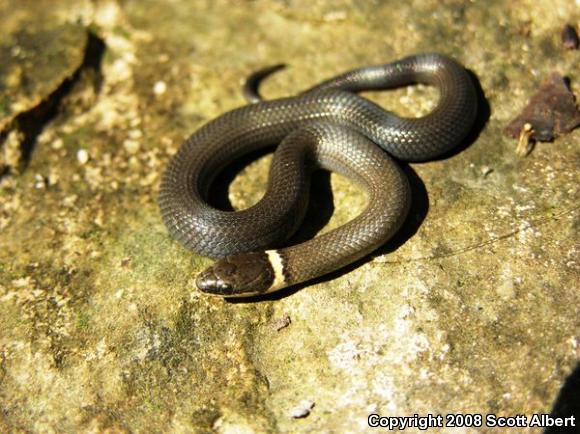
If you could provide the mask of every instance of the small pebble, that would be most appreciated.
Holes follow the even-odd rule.
[[[126,150],[129,154],[135,154],[139,151],[140,145],[139,141],[131,139],[126,139],[123,143],[123,145]]]
[[[68,196],[63,199],[63,205],[66,207],[70,207],[68,208],[75,206],[75,204],[78,198],[78,196],[73,194],[73,195]]]
[[[99,251],[95,250],[90,252],[89,257],[92,259],[97,259],[101,257],[102,255],[103,254]]]
[[[101,209],[97,211],[96,214],[95,218],[93,220],[94,224],[98,226],[99,227],[103,227],[104,225],[104,213],[102,209]]]
[[[292,418],[297,419],[307,417],[310,413],[315,404],[313,401],[305,399],[305,400],[300,401],[300,403],[292,409],[290,410],[289,415]]]
[[[84,149],[81,149],[77,151],[77,158],[78,162],[82,165],[86,164],[89,160],[89,156],[88,152]]]
[[[36,174],[35,176],[35,180],[34,187],[37,189],[42,189],[46,188],[47,184],[47,180],[44,176],[40,174]]]
[[[157,81],[159,82],[156,82],[153,88],[153,90],[154,94],[159,96],[162,95],[166,92],[167,88],[167,87],[166,83],[162,81]]]
[[[492,168],[488,166],[484,166],[481,168],[481,172],[483,176],[483,177],[487,177],[489,174],[493,172],[493,168]]]
[[[53,150],[58,150],[62,148],[63,146],[63,141],[61,138],[57,138],[52,142],[52,146],[51,146]]]
[[[279,331],[284,328],[290,325],[291,323],[291,319],[288,313],[284,313],[284,315],[280,318],[276,320],[274,320],[271,324],[272,329],[276,331]]]
[[[47,180],[48,184],[48,186],[53,186],[57,184],[59,182],[60,178],[59,174],[56,171],[52,170],[51,171],[51,172],[48,176]]]

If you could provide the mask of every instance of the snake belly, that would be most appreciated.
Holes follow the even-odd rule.
[[[363,67],[332,78],[294,97],[258,102],[228,112],[203,126],[185,141],[171,161],[162,180],[159,201],[162,218],[172,236],[189,249],[202,255],[220,259],[196,278],[198,289],[208,294],[233,297],[263,294],[313,279],[336,270],[365,256],[389,240],[405,221],[411,201],[408,181],[391,156],[404,161],[424,161],[440,156],[459,144],[469,132],[475,119],[477,107],[474,84],[466,70],[454,60],[441,54],[429,53],[414,55],[388,64]],[[297,245],[275,249],[295,232],[303,219],[308,202],[309,174],[319,168],[335,171],[358,183],[369,196],[368,205],[360,215],[341,227]],[[217,209],[207,203],[209,188],[218,173],[233,161],[252,151],[277,144],[270,170],[266,192],[261,200],[250,208],[234,212]],[[403,118],[387,111],[356,93],[360,91],[392,88],[421,82],[438,87],[439,103],[428,115],[418,118]]]

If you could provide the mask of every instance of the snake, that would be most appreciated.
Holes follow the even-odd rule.
[[[412,199],[409,182],[398,162],[424,162],[443,156],[461,143],[472,129],[477,113],[477,97],[474,83],[468,71],[453,58],[437,53],[420,53],[387,63],[360,67],[336,76],[293,96],[264,101],[252,86],[277,67],[267,68],[253,75],[243,90],[250,103],[227,112],[203,125],[186,140],[171,159],[162,178],[158,200],[162,219],[171,235],[187,249],[217,260],[196,276],[197,289],[206,294],[225,297],[245,297],[266,294],[324,276],[368,255],[391,239],[406,219]],[[368,197],[367,205],[359,215],[342,226],[295,245],[284,245],[302,223],[308,204],[311,173],[320,169],[339,173],[361,187]],[[210,204],[210,187],[218,175],[234,162],[250,152],[275,146],[265,194],[254,206],[236,211],[219,209]],[[390,89],[419,83],[434,86],[439,94],[435,107],[423,117],[404,117],[391,113],[358,93],[364,91]]]

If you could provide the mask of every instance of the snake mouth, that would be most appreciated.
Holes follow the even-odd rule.
[[[256,295],[266,293],[271,287],[274,281],[274,273],[267,255],[263,252],[259,253],[247,253],[235,255],[218,260],[211,266],[199,274],[196,280],[196,285],[201,292],[211,295],[226,297],[242,297]]]

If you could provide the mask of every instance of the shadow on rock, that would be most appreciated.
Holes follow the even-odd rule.
[[[548,434],[578,432],[580,423],[580,363],[579,363],[565,381],[554,404],[551,414],[552,417],[564,418],[575,417],[575,427],[555,427],[548,427],[543,433]]]
[[[462,152],[471,146],[476,141],[483,130],[489,119],[491,112],[489,103],[485,95],[485,93],[476,75],[472,71],[467,70],[471,78],[475,88],[477,103],[477,114],[472,128],[467,136],[463,139],[461,143],[435,160],[444,160],[452,157]]]

